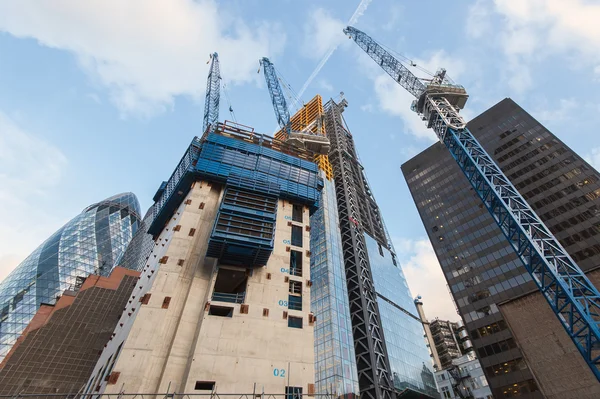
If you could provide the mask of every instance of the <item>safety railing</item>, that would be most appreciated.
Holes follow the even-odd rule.
[[[20,393],[4,395],[0,395],[0,399],[8,398],[12,399],[23,398],[31,399],[35,398],[44,399],[193,399],[290,399],[339,399],[343,398],[354,399],[359,399],[359,396],[354,394],[337,395],[331,394],[301,394],[297,393],[291,394],[269,394],[258,392],[254,393],[242,394],[199,393],[127,393],[124,392],[120,393],[105,393],[101,394],[95,393],[84,394],[80,393],[63,393],[41,394],[30,394]]]
[[[213,292],[212,299],[213,301],[217,301],[233,303],[241,304],[244,302],[245,298],[245,292],[239,293],[227,293]]]

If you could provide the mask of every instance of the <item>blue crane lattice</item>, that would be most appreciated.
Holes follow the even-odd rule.
[[[260,60],[260,64],[263,68],[264,75],[279,126],[289,134],[291,129],[290,116],[284,94],[279,82],[274,66],[267,57],[264,57]]]
[[[220,89],[220,82],[221,78],[220,73],[218,55],[216,52],[211,55],[211,65],[207,80],[207,84],[205,98],[205,106],[203,124],[203,133],[210,127],[211,130],[215,129],[218,121],[219,113]]]
[[[460,86],[447,83],[442,76],[425,85],[392,55],[365,33],[352,27],[343,30],[372,58],[403,87],[416,97],[412,107],[434,131],[440,140],[448,149],[512,246],[569,335],[595,375],[600,381],[600,293],[582,271],[468,129],[465,122],[458,112],[464,105],[467,98],[466,91]]]

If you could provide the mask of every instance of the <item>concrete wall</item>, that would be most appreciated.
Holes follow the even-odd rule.
[[[600,384],[581,355],[541,293],[537,291],[501,304],[500,309],[518,345],[542,392],[547,399],[591,399],[600,397]],[[588,277],[596,287],[600,287],[600,269],[587,273]]]
[[[218,265],[215,259],[205,258],[207,245],[222,195],[221,187],[198,181],[194,185],[173,218],[162,232],[140,283],[139,295],[148,294],[150,298],[147,304],[139,305],[128,334],[124,334],[123,349],[114,367],[107,366],[104,375],[113,375],[108,386],[98,379],[102,387],[106,386],[106,393],[127,392],[176,392],[203,393],[194,389],[197,381],[215,381],[218,393],[251,393],[255,386],[263,392],[284,394],[286,385],[301,387],[305,393],[314,379],[313,328],[308,322],[310,305],[309,270],[309,232],[304,228],[303,248],[291,248],[303,251],[303,277],[295,277],[288,274],[291,228],[288,224],[292,213],[292,204],[279,200],[277,215],[274,251],[265,267],[250,270],[244,305],[248,305],[248,314],[241,314],[239,304],[211,302],[215,305],[235,307],[231,318],[208,315],[209,304],[218,268],[247,269],[226,265]],[[303,281],[303,311],[288,310],[280,301],[287,301],[289,283],[285,278]],[[285,313],[303,317],[303,329],[289,328]],[[309,226],[308,209],[305,209],[304,226]],[[167,309],[163,305],[166,297],[171,298]],[[197,229],[193,236],[188,235],[192,228]],[[268,309],[268,316],[263,316],[264,309]],[[159,263],[166,256],[166,263]],[[105,361],[110,364],[108,353]],[[117,348],[106,352],[118,352]],[[92,381],[91,390],[97,384]],[[96,372],[103,374],[98,366]]]

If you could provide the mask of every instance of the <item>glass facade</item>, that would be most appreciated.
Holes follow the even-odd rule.
[[[537,289],[529,274],[446,148],[437,143],[403,165],[402,169],[459,311],[464,320],[495,397],[542,398],[541,394],[533,379],[533,374],[522,360],[523,356],[497,305]],[[596,267],[600,259],[600,225],[597,220],[600,213],[600,176],[595,170],[512,100],[505,99],[470,122],[467,126],[481,144],[573,258],[584,271]],[[508,386],[520,387],[517,395]],[[518,361],[519,367],[505,367]]]
[[[435,396],[437,392],[433,371],[432,360],[425,344],[423,326],[419,318],[404,275],[390,251],[368,235],[364,234],[377,298],[392,375],[395,387],[401,390],[408,388]]]
[[[321,207],[311,216],[310,223],[311,227],[310,244],[311,252],[310,263],[313,284],[311,292],[311,310],[317,318],[315,329],[315,374],[316,394],[333,393],[337,395],[359,394],[358,381],[347,290],[340,234],[334,183],[323,176],[324,186],[319,203]]]
[[[37,311],[41,303],[54,303],[58,295],[77,284],[77,277],[87,277],[90,273],[108,276],[114,267],[120,263],[126,248],[140,225],[140,204],[133,193],[123,193],[106,199],[87,208],[57,231],[11,272],[0,285],[0,361],[4,358]]]

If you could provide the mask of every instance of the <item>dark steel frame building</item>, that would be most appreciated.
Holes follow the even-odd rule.
[[[431,361],[423,339],[423,327],[385,227],[379,208],[370,189],[362,166],[359,162],[352,135],[343,121],[342,113],[347,105],[345,99],[338,103],[331,100],[325,105],[324,125],[331,144],[329,158],[333,171],[341,237],[341,247],[344,261],[360,393],[362,397],[370,399],[389,399],[397,397],[437,397]]]

